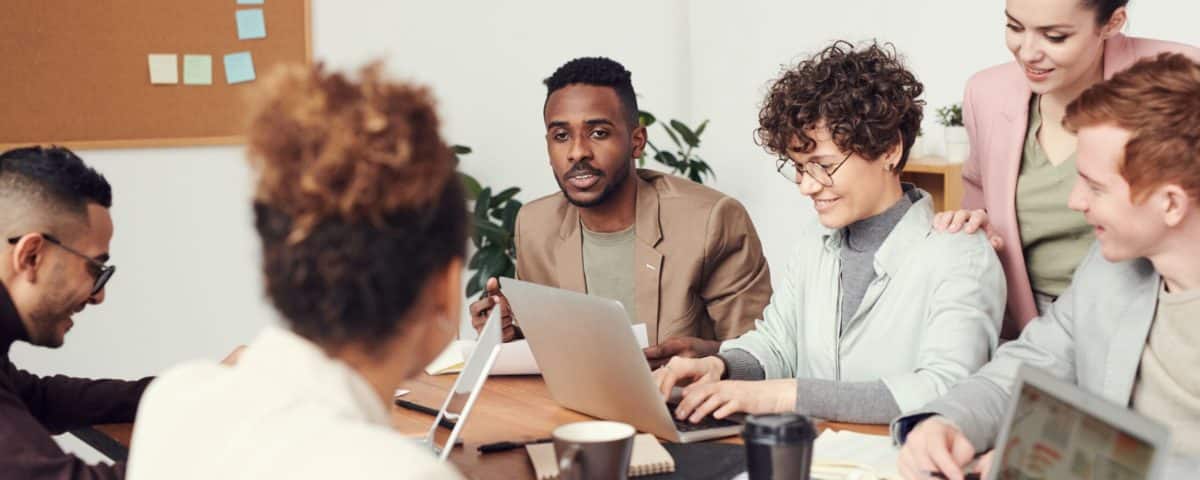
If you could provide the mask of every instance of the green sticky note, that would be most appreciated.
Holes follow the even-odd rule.
[[[267,38],[265,21],[262,9],[247,9],[236,11],[236,20],[239,40]]]
[[[212,85],[212,55],[184,55],[183,60],[183,83],[187,85]]]
[[[148,62],[151,84],[178,84],[178,72],[177,55],[173,54],[148,54]]]
[[[225,75],[228,83],[233,84],[252,81],[256,79],[252,57],[250,52],[237,52],[239,53],[228,54],[224,56]]]

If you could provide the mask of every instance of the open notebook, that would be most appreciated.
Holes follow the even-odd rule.
[[[840,431],[826,430],[818,438],[815,443],[811,478],[815,480],[880,480],[901,479],[896,466],[899,452],[888,436],[863,434],[844,430]]]
[[[646,433],[635,435],[628,476],[632,477],[675,472],[675,463],[672,457],[653,435]],[[550,480],[558,478],[558,470],[553,443],[526,444],[526,448],[535,471],[535,475],[538,480]]]

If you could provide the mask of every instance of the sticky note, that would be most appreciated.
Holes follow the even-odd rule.
[[[264,3],[263,0],[237,0],[237,4],[242,5],[260,5]]]
[[[212,85],[212,57],[209,55],[183,55],[183,83],[187,85]]]
[[[224,63],[226,79],[229,84],[233,84],[252,81],[256,79],[252,57],[250,52],[237,52],[239,53],[228,54],[224,56]]]
[[[265,23],[262,9],[247,9],[236,11],[236,19],[238,34],[238,38],[242,40],[267,38]]]
[[[177,55],[173,54],[148,54],[148,60],[150,75],[150,80],[152,84],[178,84],[178,76]]]

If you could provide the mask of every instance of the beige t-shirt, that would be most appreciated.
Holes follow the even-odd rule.
[[[1156,314],[1142,358],[1132,400],[1134,410],[1167,426],[1172,433],[1172,450],[1176,453],[1192,456],[1200,456],[1200,289],[1172,293],[1160,290]]]
[[[632,323],[638,323],[634,293],[634,242],[636,238],[634,227],[630,226],[626,230],[610,233],[590,232],[586,227],[582,228],[582,245],[584,273],[587,293],[593,295],[619,301],[624,307]]]
[[[1070,282],[1076,266],[1081,262],[1094,240],[1093,230],[1081,213],[1068,208],[1067,202],[1076,178],[1075,153],[1058,165],[1051,164],[1036,135],[1043,123],[1036,94],[1031,101],[1028,127],[1018,179],[1015,205],[1021,241],[1033,290],[1055,297],[1062,294]]]

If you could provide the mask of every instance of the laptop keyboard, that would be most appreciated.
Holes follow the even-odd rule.
[[[675,424],[676,429],[680,432],[689,432],[709,429],[723,427],[740,425],[740,422],[727,419],[716,419],[710,415],[705,417],[698,423],[693,423],[688,420],[679,420],[674,418],[674,414],[677,403],[667,403],[668,410],[672,415],[672,419]]]

